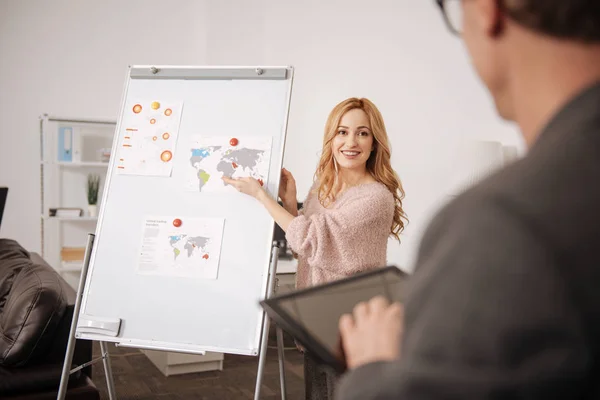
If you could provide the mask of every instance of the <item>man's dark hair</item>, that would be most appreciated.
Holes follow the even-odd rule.
[[[516,22],[530,29],[555,37],[589,43],[595,42],[600,44],[600,0],[500,0],[507,15]]]

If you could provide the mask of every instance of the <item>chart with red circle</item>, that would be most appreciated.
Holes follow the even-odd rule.
[[[126,175],[171,176],[172,172],[183,106],[183,102],[163,101],[159,99],[138,99],[127,104],[122,120],[122,131],[120,135],[119,155],[116,168],[119,174]]]

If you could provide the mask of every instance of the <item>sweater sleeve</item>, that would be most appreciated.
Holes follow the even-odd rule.
[[[327,252],[341,252],[352,253],[352,256],[369,257],[368,246],[368,241],[373,239],[373,233],[386,229],[390,230],[394,209],[394,197],[388,190],[381,190],[374,193],[363,190],[349,198],[344,199],[344,203],[339,208],[327,210],[326,212],[308,216],[301,214],[292,220],[286,232],[287,241],[294,252],[307,259],[310,264],[315,264],[322,260],[327,259]],[[327,263],[319,263],[323,268],[327,268]]]

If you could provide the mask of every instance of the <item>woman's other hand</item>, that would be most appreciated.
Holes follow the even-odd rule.
[[[248,177],[237,178],[233,178],[223,177],[223,181],[228,184],[232,186],[240,192],[256,198],[264,191],[261,185],[256,179]]]
[[[287,170],[284,167],[281,171],[281,177],[279,189],[279,196],[284,204],[285,205],[297,204],[297,198],[296,183],[294,178],[292,174]]]
[[[298,351],[303,354],[307,351],[306,350],[300,343],[295,340],[295,344]]]

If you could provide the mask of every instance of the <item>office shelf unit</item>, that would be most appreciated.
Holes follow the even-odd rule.
[[[40,138],[41,224],[41,246],[43,257],[75,288],[78,282],[83,260],[72,256],[65,260],[66,251],[70,249],[70,255],[74,254],[72,250],[84,248],[88,233],[95,231],[97,216],[89,214],[87,196],[87,179],[89,174],[99,175],[101,184],[99,196],[102,192],[102,184],[107,173],[108,163],[107,153],[111,149],[116,125],[115,121],[99,119],[67,118],[59,118],[44,114],[40,119]],[[52,216],[50,209],[73,208],[82,210],[82,216]]]

